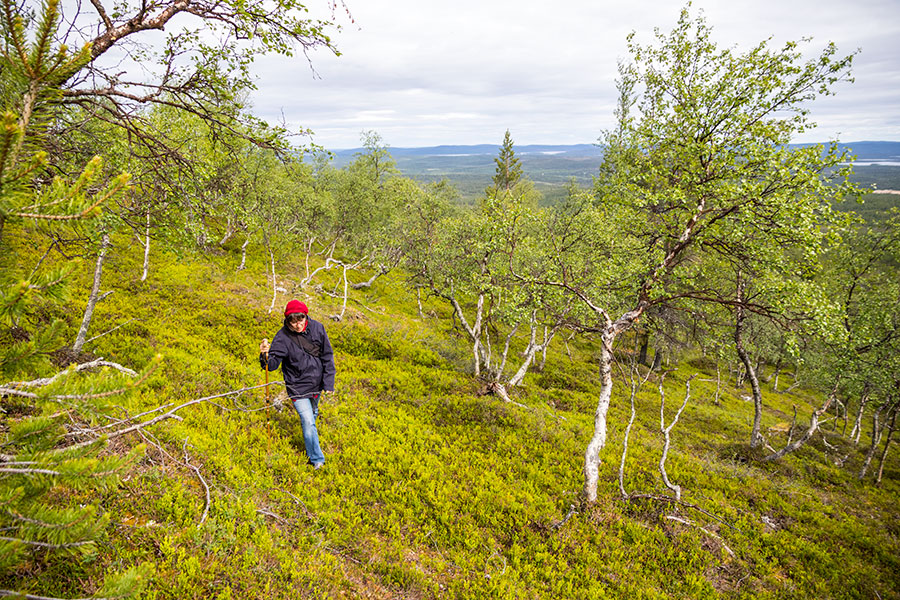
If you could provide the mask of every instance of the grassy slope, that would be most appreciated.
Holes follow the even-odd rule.
[[[715,383],[694,382],[692,399],[675,430],[667,467],[670,479],[684,488],[684,500],[719,516],[727,525],[695,510],[646,501],[626,504],[617,499],[616,473],[628,408],[626,391],[618,387],[610,414],[610,440],[603,454],[600,502],[558,526],[579,495],[582,454],[591,431],[596,389],[596,369],[590,344],[553,349],[544,374],[530,374],[518,399],[528,410],[475,394],[477,386],[466,373],[467,350],[450,335],[444,307],[428,303],[429,318],[417,320],[415,303],[396,277],[357,297],[343,323],[325,318],[340,307],[333,298],[296,292],[326,324],[337,352],[339,394],[322,405],[320,433],[328,464],[315,473],[305,463],[299,419],[288,410],[270,415],[235,409],[262,406],[261,392],[184,409],[181,421],[169,421],[150,430],[168,455],[149,445],[146,457],[101,504],[114,515],[108,538],[96,560],[36,563],[15,582],[43,595],[80,598],[105,569],[150,562],[156,571],[142,598],[452,597],[467,598],[899,598],[900,461],[890,458],[882,489],[855,481],[862,455],[857,450],[842,470],[820,441],[774,465],[746,460],[752,407],[739,397],[747,391],[726,388],[720,407],[711,403]],[[179,258],[154,254],[150,281],[139,283],[139,247],[115,251],[103,287],[118,291],[98,306],[92,331],[100,332],[134,317],[138,319],[88,347],[96,354],[140,369],[159,351],[165,363],[138,395],[119,400],[131,412],[262,383],[255,353],[260,339],[273,335],[281,319],[265,312],[271,299],[261,261],[237,274],[235,254]],[[656,470],[661,448],[658,393],[649,385],[642,394],[627,467],[628,490],[665,493]],[[767,393],[765,428],[785,426],[794,403],[805,422],[817,397]],[[680,404],[685,379],[701,369],[684,362],[667,380],[668,403]],[[183,463],[185,451],[211,488],[212,503],[206,523],[198,526],[205,499],[199,477]],[[74,333],[84,301],[76,297],[68,317]],[[676,514],[705,528],[705,532],[665,517]],[[298,261],[285,284],[289,289],[303,265]],[[81,263],[79,270],[86,287],[91,264]],[[289,296],[279,294],[278,309]]]

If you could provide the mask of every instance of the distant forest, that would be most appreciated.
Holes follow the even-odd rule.
[[[448,179],[459,191],[463,202],[470,203],[475,201],[491,183],[495,170],[494,158],[500,143],[493,145],[488,144],[410,148],[390,148],[389,152],[403,175],[424,183]],[[573,179],[580,186],[590,186],[602,161],[602,150],[599,146],[590,144],[570,145],[517,145],[517,153],[525,173],[535,184],[535,188],[543,194],[542,204],[551,205],[566,197],[566,185]],[[865,141],[838,145],[841,149],[848,148],[856,155],[858,162],[850,179],[864,187],[900,190],[900,142]],[[892,207],[900,205],[900,195],[868,194],[863,199],[863,204],[845,203],[838,207],[843,210],[853,210],[865,215],[878,215]],[[334,165],[339,168],[348,165],[364,149],[348,149],[334,152]]]

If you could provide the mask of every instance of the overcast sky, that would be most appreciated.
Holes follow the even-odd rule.
[[[654,27],[670,31],[683,4],[668,0],[453,0],[345,0],[355,23],[339,12],[343,30],[333,39],[342,53],[339,58],[322,51],[310,54],[316,75],[302,56],[294,59],[270,58],[256,61],[259,89],[253,99],[256,115],[313,130],[315,142],[331,149],[358,147],[362,130],[376,130],[388,145],[400,147],[500,142],[507,128],[518,145],[592,143],[614,122],[616,62],[627,58],[625,37],[633,29],[639,41],[650,42]],[[830,40],[835,42],[842,54],[861,49],[854,66],[855,83],[837,85],[835,96],[815,101],[811,114],[820,127],[797,141],[900,140],[900,0],[694,0],[692,14],[702,9],[719,45],[746,48],[772,35],[776,44],[804,37],[814,38],[806,47],[809,58]]]

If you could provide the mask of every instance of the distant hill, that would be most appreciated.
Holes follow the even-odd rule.
[[[495,169],[494,159],[499,151],[499,144],[480,144],[476,145],[446,145],[410,148],[390,147],[389,151],[403,174],[424,183],[446,179],[453,183],[468,201],[480,195],[490,183]],[[523,145],[515,147],[516,154],[520,159],[525,173],[544,194],[546,203],[551,204],[563,196],[566,183],[573,178],[582,186],[589,186],[602,161],[602,148],[594,144],[575,144],[571,145]],[[840,149],[849,149],[856,157],[854,181],[864,186],[874,185],[881,189],[900,189],[900,142],[884,141],[860,141],[839,144]],[[335,167],[342,167],[352,161],[357,153],[363,152],[363,148],[333,150]],[[811,144],[797,144],[805,147]]]

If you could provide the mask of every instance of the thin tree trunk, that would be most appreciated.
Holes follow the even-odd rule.
[[[506,365],[510,344],[512,339],[517,331],[520,324],[517,322],[506,337],[504,346],[500,361],[499,367],[497,369],[494,377],[495,381],[500,382]],[[533,346],[534,340],[534,329],[532,325],[532,337],[529,347]]]
[[[145,236],[144,249],[143,272],[140,281],[144,282],[147,279],[149,270],[150,242],[150,231],[151,217],[149,209],[148,209],[146,217],[146,223]]]
[[[218,243],[220,247],[222,246],[232,237],[236,230],[236,228],[229,223],[226,231],[222,239]]]
[[[879,418],[882,411],[886,405],[883,405],[873,413],[873,421],[871,443],[869,450],[868,450],[862,466],[858,475],[858,480],[863,480],[873,457],[880,442],[885,424],[883,423],[879,425]]]
[[[647,358],[649,347],[649,334],[646,332],[644,332],[639,335],[640,343],[638,362],[641,365],[648,366]]]
[[[100,289],[103,265],[110,245],[109,235],[105,232],[101,239],[101,244],[96,263],[92,288],[85,311],[81,325],[77,334],[75,342],[72,349],[74,353],[80,353],[85,342],[96,304],[100,298],[99,289]]]
[[[418,311],[418,316],[421,320],[425,318],[421,298],[421,288],[417,287],[416,290],[416,295]]]
[[[631,394],[630,395],[630,405],[631,411],[629,420],[624,433],[623,447],[619,469],[618,479],[620,494],[623,498],[628,498],[629,496],[625,489],[624,482],[624,470],[629,444],[630,434],[636,415],[636,395],[640,389],[649,378],[652,372],[649,368],[645,376],[636,381],[635,374],[637,371],[637,365],[633,363],[631,368],[630,379]]]
[[[307,244],[305,256],[305,269],[306,275],[305,279],[309,280],[310,276],[309,263],[309,258],[312,251],[312,247],[316,239],[316,236],[312,236],[307,240]]]
[[[878,486],[881,484],[885,462],[895,429],[897,414],[899,412],[896,404],[893,410],[884,448],[880,458],[878,473],[876,479],[875,485]]]
[[[858,445],[861,436],[862,428],[862,422],[864,410],[868,402],[870,395],[871,384],[867,381],[864,386],[853,429],[850,434],[850,437],[854,444]]]
[[[275,306],[277,295],[275,264],[274,253],[272,249],[270,244],[267,244],[270,255],[271,263],[272,285],[273,293],[272,302],[268,310],[269,314],[273,311]]]
[[[346,309],[348,297],[348,282],[347,273],[349,266],[345,264],[343,266],[343,279],[344,283],[343,290],[343,299],[342,308],[340,314],[335,317],[335,321],[340,321],[343,319]]]
[[[248,235],[248,237],[242,245],[241,247],[242,255],[241,262],[237,269],[239,271],[244,270],[245,268],[247,251],[247,247],[249,244],[251,239]]]
[[[782,362],[782,358],[783,357],[779,356],[774,367],[773,372],[769,374],[769,376],[761,379],[762,383],[767,383],[771,382],[775,377],[777,381],[777,375],[781,368]]]
[[[754,420],[752,429],[750,447],[757,448],[762,442],[761,428],[762,400],[759,382],[749,356],[744,347],[742,336],[745,317],[745,311],[741,305],[743,290],[743,283],[738,284],[738,304],[736,312],[735,332],[734,336],[736,349],[739,357],[750,380],[754,404]]]
[[[717,358],[716,367],[716,389],[714,403],[718,407],[720,404],[721,377],[720,368],[720,364]]]
[[[664,436],[664,445],[659,464],[659,470],[665,485],[675,493],[675,500],[680,502],[681,491],[681,487],[670,482],[665,467],[667,456],[671,443],[670,433],[678,421],[685,408],[690,397],[690,384],[693,376],[686,381],[686,391],[684,400],[681,406],[676,413],[668,427],[665,424],[665,395],[663,385],[663,378],[660,378],[659,389],[661,402],[660,415],[660,429]]]
[[[539,373],[543,373],[546,364],[547,356],[547,352],[549,345],[549,341],[553,337],[552,333],[548,339],[548,329],[545,325],[544,332],[544,338],[546,341],[542,348],[541,353],[541,359],[535,369]]]
[[[664,353],[657,348],[655,350],[653,363],[651,367],[651,371],[657,371],[661,368]]]
[[[370,288],[374,283],[377,279],[388,272],[388,268],[383,265],[379,265],[377,270],[368,281],[359,283],[350,283],[350,287],[355,290],[357,289]]]
[[[484,294],[479,294],[476,306],[476,315],[473,325],[469,325],[462,308],[455,297],[455,293],[451,285],[451,290],[450,295],[441,295],[449,301],[454,308],[454,312],[459,319],[465,330],[468,333],[473,344],[473,355],[475,372],[475,376],[479,377],[481,373],[481,359],[484,352],[481,342],[481,332],[483,321],[484,299]],[[486,369],[489,363],[489,358],[486,358]]]

